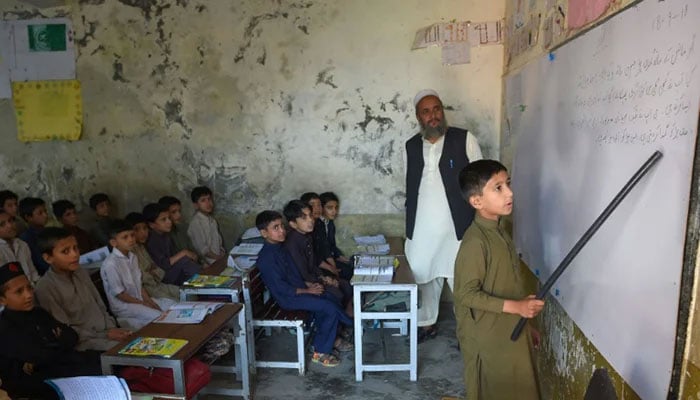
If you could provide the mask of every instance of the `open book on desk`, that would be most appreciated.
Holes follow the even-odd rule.
[[[137,337],[137,338],[128,343],[125,347],[120,350],[118,354],[134,356],[142,356],[146,357],[150,356],[166,358],[169,358],[173,356],[189,342],[183,339],[147,337]]]
[[[378,266],[356,267],[354,270],[354,274],[350,282],[351,284],[374,283],[378,283],[387,284],[392,282],[394,270],[394,265],[388,265],[386,266]]]
[[[125,381],[115,376],[84,376],[82,377],[75,377],[55,379],[50,379],[46,381],[58,394],[60,399],[81,400],[93,400],[97,399],[106,400],[132,400],[130,391]]]
[[[155,323],[193,324],[201,323],[205,319],[207,315],[212,313],[224,305],[224,303],[210,302],[181,302],[172,306],[160,316],[153,321]]]

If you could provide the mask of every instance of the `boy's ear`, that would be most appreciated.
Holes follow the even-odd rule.
[[[469,197],[469,204],[475,209],[481,209],[483,206],[482,197],[478,195],[473,195]]]
[[[117,243],[116,240],[117,239],[111,238],[110,237],[109,242],[110,246],[113,248],[115,248]]]
[[[52,264],[53,257],[52,254],[46,253],[42,253],[42,256],[45,261],[49,264]]]
[[[296,220],[291,220],[289,221],[288,222],[290,227],[294,229],[297,229],[298,227],[298,223],[297,225]]]
[[[269,232],[268,234],[267,229],[261,229],[259,230],[261,235],[264,239],[267,239],[269,235]]]

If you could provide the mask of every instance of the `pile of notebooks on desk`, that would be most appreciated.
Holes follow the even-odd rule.
[[[391,283],[395,269],[398,265],[398,259],[394,256],[372,255],[357,255],[354,259],[354,273],[350,283],[352,284],[365,283]]]

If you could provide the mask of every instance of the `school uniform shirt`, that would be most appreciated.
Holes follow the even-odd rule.
[[[38,233],[42,230],[30,226],[20,235],[20,239],[24,241],[30,248],[31,256],[32,261],[38,273],[42,276],[49,268],[49,264],[44,260],[40,250],[39,250],[37,241],[38,237]]]
[[[201,270],[201,266],[187,256],[181,258],[171,265],[169,258],[176,254],[174,250],[172,241],[167,233],[161,233],[151,230],[146,243],[146,248],[149,254],[156,265],[164,271],[163,282],[179,285]]]
[[[170,234],[171,239],[173,242],[173,247],[175,252],[180,252],[178,251],[185,250],[196,251],[194,246],[192,243],[187,231],[187,226],[183,226],[182,224],[177,224],[173,223],[172,228]]]
[[[63,377],[100,374],[99,354],[79,353],[74,349],[78,341],[78,334],[70,327],[58,321],[42,308],[36,307],[29,311],[4,310],[0,317],[0,374],[3,380],[3,386],[11,396],[30,398],[44,394],[45,390],[42,386],[43,379]],[[32,363],[34,372],[29,376],[23,369],[24,363]]]
[[[205,255],[209,253],[222,255],[226,252],[223,247],[223,240],[219,230],[218,224],[212,216],[197,211],[193,216],[188,228],[187,232],[196,252],[205,258],[206,262],[209,264],[213,263],[217,259],[208,257]]]
[[[142,301],[143,297],[141,292],[142,286],[141,280],[142,274],[138,266],[138,261],[136,255],[130,251],[126,256],[115,247],[103,262],[100,269],[100,273],[111,311],[117,316],[124,314],[133,304],[127,303],[117,298],[117,295],[123,293]]]
[[[78,333],[80,339],[76,350],[91,350],[106,351],[118,343],[107,338],[107,331],[116,327],[116,322],[108,313],[102,300],[88,273],[84,269],[79,269],[67,275],[56,273],[52,267],[39,281],[35,293],[41,307],[50,312],[57,320],[70,326]]]
[[[151,297],[167,298],[178,301],[179,297],[179,288],[180,287],[162,282],[165,272],[156,265],[143,244],[137,244],[132,251],[136,255],[138,262],[138,266],[141,271],[141,279],[142,285]]]
[[[314,283],[319,282],[322,275],[321,269],[316,261],[311,236],[308,234],[303,234],[292,228],[288,233],[285,241],[283,245],[290,256],[304,281]]]
[[[464,360],[467,399],[540,399],[530,349],[531,337],[527,327],[517,341],[510,341],[510,335],[520,316],[502,312],[504,300],[522,300],[526,295],[519,261],[512,238],[497,221],[484,219],[477,214],[474,221],[466,231],[458,253],[455,268],[455,311],[457,323],[457,335]]]
[[[9,242],[0,238],[0,265],[14,261],[20,263],[25,274],[33,286],[35,286],[40,277],[32,260],[31,256],[31,252],[27,243],[18,238],[15,238]]]

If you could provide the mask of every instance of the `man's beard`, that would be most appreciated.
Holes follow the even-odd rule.
[[[445,134],[447,130],[447,123],[445,118],[443,117],[439,124],[435,127],[429,126],[431,125],[425,124],[426,125],[421,124],[421,128],[420,132],[423,138],[427,140],[431,140],[439,138]]]

